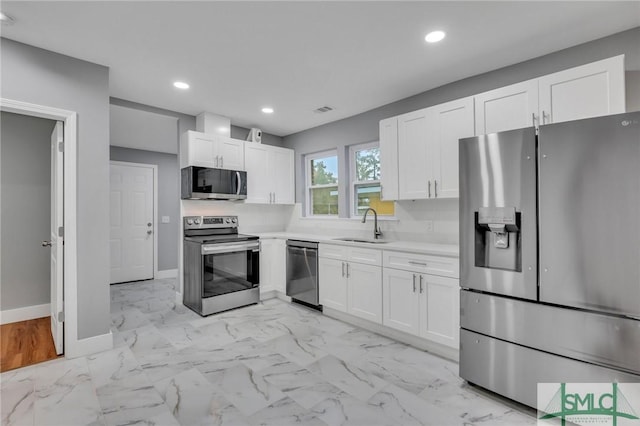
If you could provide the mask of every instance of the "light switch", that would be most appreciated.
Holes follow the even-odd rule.
[[[163,223],[170,223],[170,216],[162,216],[161,221]]]

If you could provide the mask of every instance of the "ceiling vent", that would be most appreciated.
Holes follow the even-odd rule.
[[[319,114],[321,113],[325,113],[333,110],[333,108],[328,106],[325,106],[318,108],[313,111],[314,112]]]

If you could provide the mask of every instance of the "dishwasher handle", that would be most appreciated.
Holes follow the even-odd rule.
[[[318,243],[316,242],[305,241],[299,240],[294,240],[288,239],[286,245],[287,243],[287,247],[298,248],[304,248],[317,249],[318,247]]]

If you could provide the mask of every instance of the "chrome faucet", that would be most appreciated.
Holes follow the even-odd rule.
[[[378,225],[377,213],[375,209],[371,208],[368,208],[365,212],[363,216],[362,223],[366,223],[366,218],[369,211],[372,211],[374,215],[374,239],[377,239],[381,237],[382,233],[379,228]]]

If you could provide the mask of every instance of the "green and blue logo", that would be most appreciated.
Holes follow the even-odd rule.
[[[554,383],[539,383],[538,388],[538,416],[539,424],[559,424],[563,426],[567,424],[582,425],[610,425],[614,426],[633,425],[640,425],[640,418],[633,408],[638,406],[640,393],[640,384],[622,384],[630,389],[634,404],[633,406],[620,388],[620,383]],[[550,393],[554,394],[549,398],[547,397]],[[543,407],[544,401],[548,401]]]

